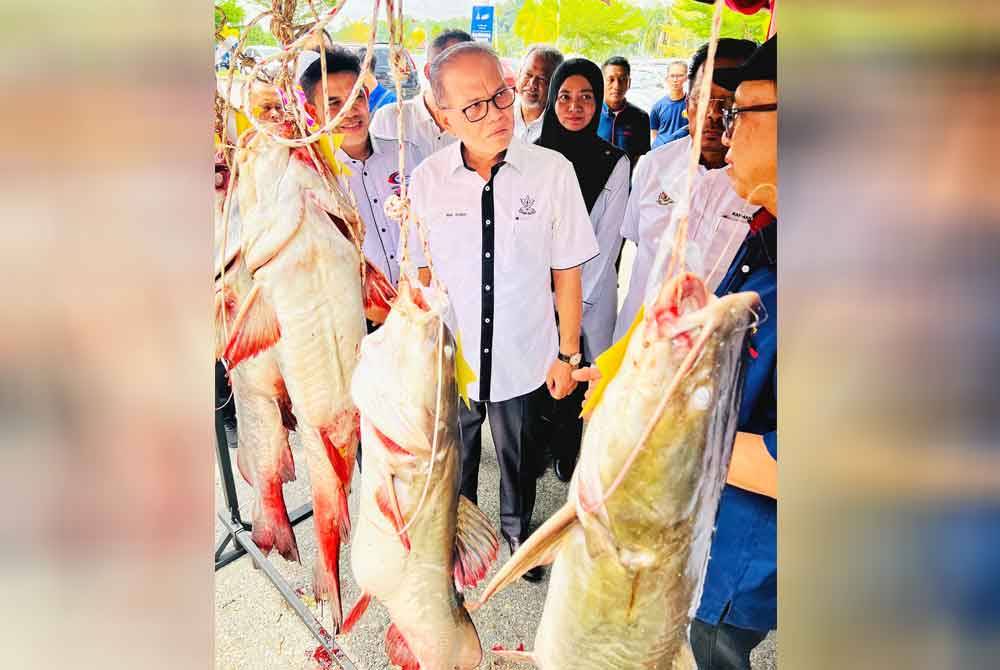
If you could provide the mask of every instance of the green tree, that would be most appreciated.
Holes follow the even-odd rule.
[[[541,42],[554,44],[566,53],[581,53],[594,60],[601,60],[612,54],[638,54],[645,22],[642,11],[625,0],[617,0],[608,6],[600,0],[526,0],[518,13],[512,29],[526,44]]]
[[[713,6],[693,0],[674,0],[670,10],[670,22],[677,25],[702,42],[706,41],[711,36],[711,23],[714,10]],[[751,39],[761,43],[765,38],[770,17],[768,12],[763,11],[752,15],[743,15],[724,6],[720,36],[744,39]]]

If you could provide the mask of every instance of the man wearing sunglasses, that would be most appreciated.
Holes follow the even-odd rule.
[[[742,291],[756,291],[767,313],[749,337],[737,434],[728,480],[721,499],[701,603],[691,627],[692,644],[700,670],[750,670],[749,654],[777,624],[776,604],[777,428],[776,392],[777,324],[776,268],[777,264],[777,84],[776,80],[777,36],[766,41],[740,69],[715,71],[714,82],[735,92],[735,104],[725,114],[726,171],[736,192],[757,207],[750,228],[716,293],[720,295]]]
[[[458,405],[463,446],[461,494],[477,501],[482,425],[487,415],[500,467],[500,526],[512,552],[527,538],[535,499],[536,473],[541,446],[534,437],[545,397],[563,398],[576,387],[571,374],[581,361],[580,336],[582,309],[581,265],[600,254],[573,165],[560,154],[513,137],[514,90],[504,82],[501,62],[490,47],[474,42],[455,45],[440,55],[429,68],[432,90],[446,129],[460,140],[425,159],[412,175],[412,212],[426,227],[435,276],[445,285],[454,308],[464,354],[477,379],[467,387],[471,406]],[[430,278],[419,237],[413,229],[408,246],[425,284]],[[531,582],[542,578],[542,568],[535,568],[523,576]],[[560,317],[557,329],[553,312],[553,285],[555,302]]]
[[[693,140],[686,125],[674,141],[659,146],[639,159],[634,171],[631,190],[621,230],[622,236],[636,244],[637,248],[627,295],[617,318],[614,339],[618,339],[628,330],[643,300],[646,285],[661,237],[670,223],[674,208],[687,187],[688,164]],[[713,83],[708,109],[700,118],[704,121],[698,170],[699,176],[689,211],[690,231],[698,236],[696,242],[705,259],[712,258],[702,270],[706,275],[716,264],[715,259],[721,256],[727,257],[717,272],[705,277],[712,289],[721,276],[742,240],[746,225],[757,207],[749,205],[734,192],[723,171],[726,148],[722,142],[723,127],[722,110],[732,102],[732,91]],[[723,38],[718,41],[715,64],[717,68],[732,68],[743,64],[758,46],[750,40]],[[687,100],[688,119],[697,119],[697,101],[702,83],[709,45],[705,43],[692,57]],[[736,227],[742,229],[735,235],[729,234]]]

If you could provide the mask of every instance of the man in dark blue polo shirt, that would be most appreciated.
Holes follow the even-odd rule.
[[[639,157],[650,150],[649,114],[626,100],[626,95],[630,85],[630,64],[624,57],[616,56],[608,59],[603,66],[604,84],[605,92],[598,131],[598,136],[626,152],[633,168]]]
[[[777,124],[776,37],[769,39],[739,68],[715,71],[714,82],[736,93],[733,106],[725,111],[724,142],[729,148],[725,158],[735,192],[748,201],[762,205],[751,222],[750,231],[716,292],[719,296],[740,291],[757,291],[767,315],[750,336],[736,441],[728,479],[721,499],[701,603],[691,627],[691,639],[699,670],[750,670],[749,654],[777,624],[776,518],[777,514],[777,427],[776,384],[777,334]]]

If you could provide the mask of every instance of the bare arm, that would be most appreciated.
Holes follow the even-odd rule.
[[[429,286],[431,281],[431,275],[429,267],[422,267],[418,269],[418,276],[419,282],[425,286]]]
[[[658,131],[654,129],[655,130],[651,130],[650,135],[651,137],[650,142],[651,146],[652,144],[656,139],[658,135]]]
[[[777,495],[777,461],[771,456],[766,447],[762,436],[753,433],[737,432],[727,479],[727,483],[740,488],[776,499]]]
[[[580,352],[580,330],[582,314],[582,291],[581,270],[579,266],[571,269],[552,271],[555,293],[556,308],[559,315],[559,349],[563,354],[570,355]],[[557,358],[550,367],[546,380],[549,391],[553,398],[560,399],[573,391],[576,385],[571,376],[573,368]]]

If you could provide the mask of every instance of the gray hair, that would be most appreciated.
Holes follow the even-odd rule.
[[[544,44],[536,44],[529,47],[521,62],[521,69],[522,71],[530,58],[535,55],[541,57],[550,74],[563,63],[564,57],[562,53],[554,47]]]
[[[458,59],[464,56],[476,54],[484,55],[495,61],[497,69],[502,78],[503,71],[501,62],[496,52],[489,46],[484,43],[472,41],[474,42],[464,42],[453,45],[438,55],[430,64],[428,77],[436,103],[442,107],[446,92],[443,82],[443,75],[446,68]]]
[[[667,71],[668,73],[673,66],[678,65],[683,65],[687,74],[689,67],[689,62],[685,59],[679,58],[675,58],[670,60],[667,64]]]

